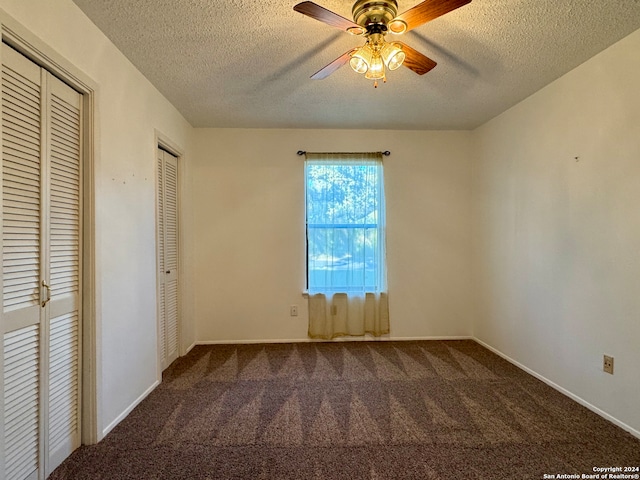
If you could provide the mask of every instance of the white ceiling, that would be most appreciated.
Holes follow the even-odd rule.
[[[351,48],[364,43],[362,38],[354,37],[292,10],[298,0],[73,0],[151,82],[171,101],[194,127],[425,129],[472,129],[489,120],[640,27],[640,0],[474,0],[469,4],[407,33],[401,40],[438,62],[437,68],[421,77],[404,67],[388,74],[388,82],[374,90],[372,83],[345,66],[324,80],[311,80],[309,76]],[[315,0],[320,5],[350,19],[352,0]],[[414,6],[420,0],[398,0],[400,13]]]

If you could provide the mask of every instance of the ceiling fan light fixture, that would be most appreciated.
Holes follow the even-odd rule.
[[[399,35],[409,31],[471,2],[473,0],[424,0],[398,16],[397,0],[355,0],[352,9],[353,22],[348,19],[309,0],[305,0],[293,7],[295,11],[348,33],[365,37],[367,43],[362,47],[352,48],[312,75],[312,79],[323,79],[330,75],[347,63],[358,73],[364,74],[366,78],[373,79],[376,87],[379,79],[386,81],[386,70],[393,71],[403,65],[418,75],[423,75],[436,67],[436,62],[409,46],[401,42],[386,43],[385,35],[389,33]]]
[[[393,34],[397,34],[397,35],[405,33],[408,27],[407,23],[400,19],[395,19],[388,23],[387,27],[389,32]]]
[[[374,52],[368,44],[366,44],[360,48],[351,56],[350,63],[351,68],[356,72],[361,74],[365,73],[369,70],[371,65]]]
[[[385,77],[385,69],[383,61],[379,53],[376,53],[372,58],[368,69],[365,74],[365,78],[374,80],[381,79]]]
[[[392,71],[398,69],[403,63],[405,59],[406,55],[402,48],[401,44],[395,43],[386,43],[383,47],[380,53],[385,65]]]
[[[368,66],[366,62],[360,58],[358,57],[352,57],[350,61],[350,65],[353,70],[357,73],[363,74],[364,73],[368,70]]]

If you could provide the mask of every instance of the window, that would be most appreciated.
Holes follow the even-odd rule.
[[[355,294],[378,293],[386,290],[385,239],[385,212],[382,154],[308,154],[305,166],[307,258],[307,286],[309,293],[351,293]]]

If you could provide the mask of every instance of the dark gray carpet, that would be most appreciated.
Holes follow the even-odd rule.
[[[545,474],[591,474],[594,467],[640,465],[640,441],[472,341],[414,341],[198,346],[166,370],[162,384],[98,445],[80,448],[53,473],[50,479],[319,479],[542,479]]]

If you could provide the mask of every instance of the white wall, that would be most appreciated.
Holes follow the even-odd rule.
[[[473,335],[640,433],[640,181],[640,31],[637,31],[474,132],[476,153],[473,165],[474,282],[477,301]],[[602,373],[602,357],[604,353],[615,356],[615,375]]]
[[[307,340],[307,305],[301,294],[305,286],[304,199],[303,157],[296,156],[297,150],[320,151],[368,151],[391,150],[391,156],[384,158],[387,205],[387,247],[391,326],[391,337],[469,336],[471,314],[469,301],[470,259],[470,132],[465,132],[197,129],[195,133],[194,154],[191,162],[193,215],[198,221],[193,230],[196,265],[193,276],[197,341]],[[290,317],[288,307],[293,304],[300,305],[300,316]]]
[[[97,138],[95,203],[96,209],[97,316],[99,333],[98,427],[100,434],[112,427],[127,409],[157,381],[155,262],[155,128],[179,145],[187,149],[191,127],[169,102],[147,81],[81,11],[69,0],[0,0],[0,7],[72,65],[83,71],[98,87],[96,111]],[[191,343],[193,339],[185,338],[184,343]]]

